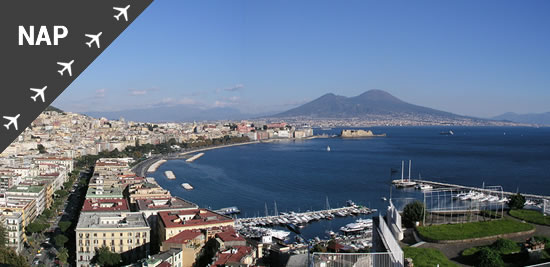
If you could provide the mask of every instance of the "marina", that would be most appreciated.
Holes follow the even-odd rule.
[[[185,161],[187,162],[193,162],[197,159],[203,156],[206,153],[201,152],[201,153],[196,154],[191,157],[190,158]]]
[[[285,226],[289,224],[302,225],[313,221],[326,220],[331,220],[337,217],[355,216],[362,214],[370,214],[376,212],[376,209],[371,209],[354,205],[332,209],[327,209],[315,211],[308,211],[299,213],[293,212],[287,212],[289,213],[282,212],[279,214],[271,216],[260,217],[242,218],[236,219],[236,225],[238,228],[260,226],[270,226],[281,225]]]
[[[175,174],[172,171],[168,170],[170,171],[165,171],[164,173],[167,178],[171,180],[175,180],[176,178]]]

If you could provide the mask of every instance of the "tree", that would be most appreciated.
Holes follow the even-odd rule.
[[[415,201],[408,204],[404,207],[403,213],[403,217],[405,221],[409,224],[413,224],[415,222],[420,221],[423,219],[424,213],[425,208],[423,203],[419,201]]]
[[[62,248],[64,245],[68,240],[68,239],[65,235],[61,234],[59,234],[54,237],[54,239],[55,243],[58,248]]]
[[[41,223],[36,221],[33,221],[33,222],[28,225],[27,224],[26,231],[27,233],[33,235],[31,234],[43,232],[45,230],[49,227],[49,225],[45,223]]]
[[[68,260],[69,257],[67,248],[63,247],[57,252],[56,256],[60,261],[62,264],[66,264]]]
[[[4,265],[16,267],[28,267],[29,265],[26,258],[22,256],[17,254],[13,249],[6,247],[0,247],[0,265]]]
[[[67,191],[63,190],[56,190],[54,193],[60,197],[62,198],[66,197],[69,193]]]
[[[475,254],[476,258],[477,265],[475,266],[482,267],[495,267],[504,266],[504,263],[499,253],[492,249],[485,247],[481,249]]]
[[[37,146],[37,150],[38,149],[40,154],[44,154],[48,152],[46,151],[45,147],[41,144],[38,144]]]
[[[71,222],[69,221],[60,221],[59,224],[59,228],[60,228],[62,232],[66,232],[71,225]]]
[[[104,246],[103,246],[95,251],[97,252],[92,260],[92,263],[96,263],[100,265],[101,266],[107,267],[116,266],[120,265],[121,261],[121,258],[119,254],[111,252],[108,247]]]
[[[510,199],[507,203],[511,210],[512,209],[523,209],[523,208],[525,205],[525,197],[522,195],[518,193],[516,194],[511,196]]]

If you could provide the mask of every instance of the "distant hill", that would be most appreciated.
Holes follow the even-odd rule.
[[[140,109],[105,112],[98,111],[92,112],[85,112],[86,115],[97,118],[104,117],[108,119],[116,120],[122,117],[126,120],[132,121],[149,122],[189,122],[196,121],[219,120],[238,120],[251,117],[249,115],[243,114],[238,110],[233,108],[223,108],[201,109],[188,105],[175,105],[177,106],[159,107]]]
[[[426,115],[438,117],[456,119],[466,117],[451,113],[411,104],[403,101],[382,90],[370,90],[362,94],[354,97],[348,97],[340,96],[330,93],[322,96],[308,103],[292,109],[272,116],[278,118],[295,117],[332,118],[342,118],[365,117],[371,115],[401,115],[405,114],[412,115]]]
[[[43,111],[55,111],[59,113],[63,113],[64,111],[60,109],[53,106],[49,106]]]
[[[498,116],[493,117],[492,119],[495,120],[501,120],[514,122],[521,123],[535,124],[542,125],[550,125],[550,112],[542,113],[516,114],[518,113],[509,112]]]

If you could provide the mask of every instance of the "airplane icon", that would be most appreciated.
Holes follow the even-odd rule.
[[[16,131],[18,130],[17,119],[19,118],[20,114],[17,114],[15,117],[3,116],[4,119],[9,120],[9,123],[3,125],[9,130],[9,127],[13,124]]]
[[[56,63],[64,67],[63,68],[63,69],[57,71],[63,76],[63,71],[67,70],[69,74],[69,76],[72,76],[72,73],[71,66],[74,62],[74,60],[69,61],[71,62],[66,63],[60,62],[58,62]]]
[[[101,32],[96,35],[89,34],[85,34],[86,37],[91,38],[91,41],[86,43],[90,48],[92,44],[92,43],[96,42],[97,48],[100,48],[99,37],[101,36],[102,32]]]
[[[43,89],[30,88],[30,90],[36,92],[36,95],[31,97],[35,103],[36,101],[39,96],[42,100],[42,102],[45,102],[45,97],[44,92],[47,88],[47,86],[43,87],[45,88],[41,88]]]
[[[114,10],[119,11],[119,14],[113,16],[116,18],[117,22],[122,14],[123,15],[124,15],[125,20],[128,21],[128,16],[127,12],[130,6],[131,5],[129,5],[124,8],[117,7],[113,7]]]

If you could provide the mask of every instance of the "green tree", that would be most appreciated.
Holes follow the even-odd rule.
[[[37,150],[38,149],[40,154],[44,154],[48,152],[46,151],[45,147],[41,144],[38,144],[37,146]]]
[[[523,208],[525,205],[525,197],[522,195],[518,193],[516,194],[511,196],[510,199],[507,203],[511,210],[512,209],[523,209]]]
[[[32,235],[32,234],[44,232],[42,231],[46,230],[49,226],[49,224],[43,223],[37,221],[33,221],[33,222],[28,225],[27,224],[26,231],[27,233]]]
[[[62,232],[66,232],[69,228],[71,226],[71,222],[69,221],[60,221],[59,224],[59,228],[60,228]]]
[[[63,247],[57,252],[56,256],[60,261],[63,265],[67,263],[69,257],[68,250],[67,248]]]
[[[68,196],[69,193],[67,191],[63,190],[56,190],[54,193],[60,197],[63,198],[67,196]]]
[[[407,224],[412,224],[415,222],[420,221],[423,219],[424,213],[425,208],[423,203],[419,201],[415,201],[408,204],[404,207],[403,214],[403,218]]]
[[[119,266],[121,262],[121,257],[119,254],[111,252],[108,247],[104,246],[103,246],[95,251],[97,252],[92,260],[92,263],[96,263],[99,265],[104,267]]]
[[[66,236],[62,234],[59,234],[54,237],[54,239],[55,243],[58,248],[62,248],[67,241],[69,240]]]
[[[477,265],[475,266],[482,267],[495,267],[504,266],[504,263],[499,253],[496,251],[487,247],[484,247],[481,249],[475,254],[476,258]]]
[[[6,247],[0,247],[0,265],[4,265],[16,267],[28,267],[29,265],[26,258],[22,256],[17,254],[13,249]]]

